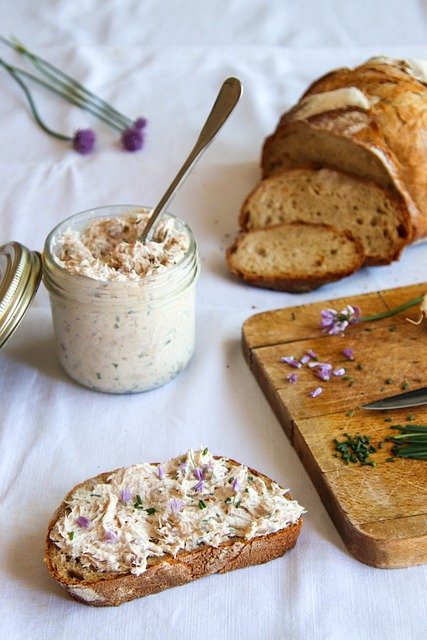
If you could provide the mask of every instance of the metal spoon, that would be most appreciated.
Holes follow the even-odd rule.
[[[145,243],[150,232],[156,220],[164,210],[170,202],[172,198],[206,148],[207,148],[226,121],[236,105],[242,93],[243,87],[238,79],[231,77],[224,81],[209,115],[200,133],[196,143],[189,155],[176,176],[156,206],[151,210],[149,220],[140,237],[141,242]]]

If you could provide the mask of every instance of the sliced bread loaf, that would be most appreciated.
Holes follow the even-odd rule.
[[[325,166],[349,172],[374,181],[400,195],[410,215],[411,239],[427,237],[427,158],[426,149],[427,109],[427,61],[376,57],[352,69],[340,68],[326,74],[311,85],[296,105],[282,116],[276,130],[265,142],[262,155],[263,178],[291,167],[310,166],[314,167]]]
[[[340,231],[328,225],[295,222],[288,224],[280,224],[264,229],[258,229],[241,234],[227,253],[227,261],[230,271],[250,284],[262,287],[291,292],[303,292],[318,288],[323,284],[334,281],[349,275],[361,267],[365,258],[362,243],[346,231]]]
[[[75,487],[64,499],[50,522],[46,542],[45,561],[50,574],[73,598],[94,606],[116,605],[215,573],[222,573],[277,558],[295,545],[301,529],[303,508],[282,488],[266,476],[230,459],[215,457],[205,449],[193,451],[162,464],[142,464],[99,475]]]
[[[329,169],[320,169],[300,168],[283,171],[260,182],[244,202],[240,214],[240,227],[246,231],[279,224],[299,221],[330,224],[338,229],[348,231],[362,242],[367,264],[386,264],[397,259],[407,242],[410,233],[409,216],[400,199],[374,183],[345,173]]]

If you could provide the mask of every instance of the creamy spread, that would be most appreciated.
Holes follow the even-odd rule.
[[[195,329],[195,288],[199,267],[197,249],[190,230],[181,220],[169,214],[164,213],[151,241],[144,245],[138,239],[150,213],[142,208],[113,206],[104,208],[105,212],[121,215],[102,215],[102,210],[81,213],[60,225],[47,238],[44,256],[44,281],[50,293],[53,325],[59,361],[73,379],[90,388],[111,393],[141,392],[160,386],[174,378],[189,361],[194,351]]]
[[[356,108],[366,111],[371,108],[371,101],[362,91],[355,87],[348,87],[320,93],[308,96],[302,99],[298,106],[294,116],[296,120],[306,119],[318,114],[337,109],[349,108]]]
[[[372,61],[384,64],[390,64],[398,67],[422,83],[427,84],[427,60],[419,58],[405,59],[401,59],[384,56],[371,58]]]
[[[141,211],[136,214],[129,214],[118,217],[109,217],[92,220],[82,231],[69,228],[57,239],[58,247],[56,255],[59,263],[71,273],[83,275],[97,280],[112,281],[137,280],[155,274],[176,264],[182,259],[189,247],[189,236],[178,231],[171,219],[161,220],[157,226],[152,240],[144,244],[139,239],[149,217],[149,212]]]
[[[195,451],[189,450],[187,454],[161,464],[139,464],[112,473],[107,481],[76,490],[68,500],[66,510],[53,527],[50,538],[64,553],[77,560],[85,567],[98,571],[129,572],[136,575],[144,574],[151,559],[167,555],[175,557],[182,551],[190,551],[201,545],[217,547],[222,543],[236,537],[246,540],[278,531],[298,521],[305,510],[297,502],[287,497],[287,490],[254,474],[246,467],[224,458],[217,459],[206,449]]]

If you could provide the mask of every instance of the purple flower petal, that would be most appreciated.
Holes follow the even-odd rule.
[[[132,499],[132,492],[131,490],[127,488],[124,488],[121,490],[120,499],[123,503],[126,503]]]
[[[281,362],[283,362],[294,368],[301,368],[301,363],[296,360],[293,356],[286,356],[281,358]]]
[[[105,534],[105,541],[110,543],[117,542],[118,540],[118,536],[116,532],[112,530],[108,530]]]
[[[349,347],[347,347],[342,350],[342,353],[347,359],[352,360],[354,359],[354,354],[353,350]]]
[[[309,362],[311,358],[308,354],[305,354],[300,360],[301,365],[302,364],[305,364]]]
[[[204,490],[205,483],[201,479],[201,481],[197,483],[194,487],[194,489],[196,492],[200,492]]]
[[[169,503],[170,509],[173,514],[176,514],[181,511],[183,505],[182,501],[176,498],[172,498]]]
[[[203,469],[196,467],[193,472],[194,477],[198,480],[202,482],[205,478]]]
[[[310,358],[317,358],[317,354],[311,349],[308,349],[310,350],[306,350],[308,351],[306,352],[309,357],[310,355]]]
[[[236,492],[240,491],[240,483],[239,478],[235,478],[232,483],[232,488],[234,492]]]
[[[297,374],[295,373],[291,374],[290,373],[287,377],[287,379],[290,383],[295,384],[297,382],[298,378]]]
[[[336,376],[341,376],[345,374],[346,373],[346,369],[342,367],[342,368],[337,369],[333,371],[333,375]]]
[[[321,387],[317,387],[316,389],[312,390],[309,394],[310,397],[314,398],[318,396],[323,392],[323,388]]]
[[[95,133],[92,129],[78,129],[75,133],[73,138],[72,145],[74,149],[80,154],[85,155],[91,153],[94,147],[96,138]]]
[[[76,523],[79,527],[84,528],[88,528],[90,524],[90,520],[86,517],[84,516],[80,516],[76,519]]]
[[[158,468],[158,476],[160,480],[163,480],[165,477],[165,473],[162,467],[160,465]]]
[[[128,151],[133,152],[139,150],[143,147],[143,141],[144,139],[142,131],[138,128],[134,127],[130,127],[123,132],[121,137],[121,141],[124,148]]]
[[[317,377],[325,381],[329,381],[331,377],[332,367],[331,365],[323,364],[325,365],[320,365],[317,369],[315,373],[316,373]]]

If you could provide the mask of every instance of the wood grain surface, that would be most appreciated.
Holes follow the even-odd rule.
[[[409,323],[406,318],[416,319],[419,314],[417,306],[387,319],[354,325],[346,330],[345,335],[331,336],[322,334],[320,327],[320,310],[327,307],[341,310],[347,303],[360,305],[363,316],[380,313],[427,292],[427,283],[358,296],[327,301],[257,314],[243,323],[242,344],[245,358],[306,469],[350,553],[360,561],[372,566],[386,568],[404,567],[427,562],[427,462],[397,458],[390,462],[392,443],[383,440],[388,436],[397,433],[390,428],[392,424],[407,424],[409,416],[414,424],[427,424],[427,406],[391,411],[365,411],[359,405],[402,391],[404,386],[414,389],[427,385],[427,319],[418,326]],[[340,457],[336,457],[334,439],[344,440],[344,433],[370,435],[374,445],[384,443],[372,456],[376,467],[351,463],[347,466]],[[300,359],[308,349],[314,349],[320,361],[346,368],[346,375],[322,382],[307,365],[294,370],[280,360],[284,355]],[[341,352],[348,346],[354,351],[354,361],[347,360]],[[308,394],[318,386],[323,386],[323,393],[314,399]],[[292,385],[285,377],[295,371],[299,379]]]

